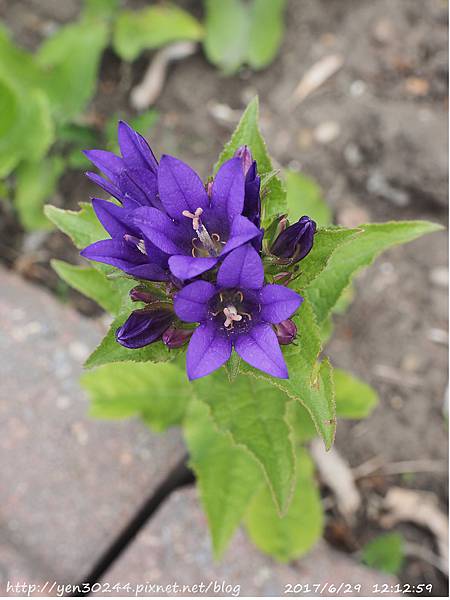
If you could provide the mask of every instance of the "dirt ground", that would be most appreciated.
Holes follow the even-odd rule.
[[[351,226],[362,222],[398,219],[428,219],[447,225],[447,178],[448,46],[447,2],[437,0],[289,0],[287,12],[287,31],[279,56],[269,68],[256,74],[245,70],[233,77],[223,77],[200,53],[173,66],[156,107],[162,115],[149,137],[156,154],[174,153],[207,176],[223,143],[227,140],[245,103],[256,93],[260,95],[262,128],[275,161],[280,167],[295,166],[317,179],[335,213],[336,222]],[[387,253],[357,281],[357,295],[347,315],[338,317],[329,352],[336,365],[348,369],[371,383],[380,393],[380,405],[364,423],[338,423],[337,447],[353,467],[375,456],[388,463],[419,460],[446,461],[448,430],[444,409],[447,379],[447,234],[441,232]],[[56,256],[73,262],[79,260],[65,237],[58,233],[23,235],[10,210],[1,209],[2,260],[28,277],[60,292],[56,277],[48,267],[49,259]],[[48,24],[69,20],[77,14],[78,2],[67,0],[0,0],[0,14],[20,42],[32,50],[39,42]],[[128,109],[129,86],[140,81],[149,56],[140,59],[128,70],[110,50],[103,60],[99,92],[90,110],[100,121],[119,109]],[[392,485],[428,490],[438,496],[441,509],[447,511],[448,487],[444,473],[422,472],[414,474],[367,478],[360,483],[368,506]],[[296,107],[291,105],[292,93],[308,68],[330,53],[342,55],[345,63],[338,73]],[[369,509],[352,532],[335,518],[328,530],[328,540],[351,552],[381,530]],[[53,203],[71,208],[95,192],[79,172],[66,173]],[[411,557],[401,575],[402,582],[433,582],[433,595],[446,594],[445,578],[425,561]],[[424,531],[411,525],[398,526],[408,540],[421,543],[436,553],[435,541]],[[92,305],[76,295],[69,296],[80,310],[93,313]],[[201,2],[179,2],[201,16]],[[144,2],[127,2],[132,7],[140,7]]]

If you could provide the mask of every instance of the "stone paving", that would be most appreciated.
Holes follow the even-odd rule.
[[[46,581],[73,584],[80,581],[113,538],[184,453],[179,433],[174,429],[163,435],[154,434],[137,421],[120,422],[92,421],[87,414],[88,402],[78,383],[82,363],[89,350],[97,344],[102,334],[102,324],[82,317],[47,293],[26,283],[11,273],[0,270],[0,377],[2,382],[0,400],[0,444],[2,459],[0,486],[0,594],[16,595],[7,588],[7,582],[24,582],[44,586]],[[306,559],[288,566],[280,566],[254,549],[240,531],[220,564],[213,563],[205,518],[198,504],[194,489],[184,489],[172,495],[105,576],[103,582],[168,584],[174,581],[184,584],[217,581],[241,586],[241,595],[281,595],[286,583],[378,583],[386,581],[386,577],[363,567],[322,543]]]

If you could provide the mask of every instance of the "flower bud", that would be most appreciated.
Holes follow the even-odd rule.
[[[252,155],[250,149],[246,145],[239,147],[236,151],[234,157],[241,158],[244,174],[246,176],[250,168],[254,163]]]
[[[193,332],[193,330],[183,329],[177,329],[173,327],[169,327],[162,335],[162,341],[169,349],[173,349],[178,348],[182,346],[187,343]]]
[[[158,308],[159,309],[144,308],[132,312],[125,322],[116,332],[116,340],[123,346],[129,348],[140,348],[159,340],[164,332],[171,324],[174,318],[173,312],[166,309]]]
[[[288,319],[274,325],[275,332],[278,340],[279,344],[283,345],[287,345],[293,342],[296,337],[297,333],[297,328],[295,324],[292,320]]]
[[[292,263],[298,262],[306,256],[312,248],[314,239],[314,235],[316,231],[316,223],[307,216],[303,216],[298,222],[288,227],[278,235],[270,249],[271,253],[279,258],[288,260]]]
[[[144,286],[137,286],[131,290],[129,294],[132,301],[135,302],[140,301],[149,304],[153,303],[158,301],[158,298],[153,294],[150,291],[146,290]]]
[[[242,215],[246,217],[259,228],[260,226],[261,203],[260,192],[260,178],[257,172],[257,163],[253,159],[250,149],[246,146],[242,146],[236,151],[234,156],[240,158],[245,178],[245,188],[244,205]],[[259,248],[261,244],[261,240],[259,239],[254,241]]]

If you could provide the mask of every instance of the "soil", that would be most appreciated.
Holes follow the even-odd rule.
[[[156,105],[161,117],[148,136],[156,153],[172,153],[185,160],[206,177],[246,102],[256,93],[260,96],[262,129],[277,166],[296,167],[317,179],[334,211],[336,222],[351,226],[361,222],[400,219],[428,219],[447,225],[448,5],[442,0],[289,0],[287,11],[287,31],[278,57],[268,69],[255,74],[245,69],[235,76],[226,78],[207,62],[201,51],[170,68],[168,79]],[[447,461],[448,431],[445,409],[447,374],[447,232],[440,232],[385,254],[357,282],[357,295],[346,316],[337,317],[335,334],[328,351],[337,366],[347,368],[372,384],[380,394],[380,404],[370,418],[360,423],[339,422],[336,445],[353,467],[377,455],[387,462],[424,459]],[[0,206],[1,259],[11,268],[65,296],[86,314],[96,314],[91,303],[63,288],[49,266],[49,258],[57,257],[76,263],[80,258],[61,233],[23,234],[10,207]],[[18,42],[33,50],[47,30],[76,16],[80,3],[68,0],[0,0],[0,14]],[[132,114],[128,102],[129,85],[140,81],[150,54],[125,69],[110,49],[103,58],[99,91],[88,113],[101,123],[117,109]],[[373,477],[360,484],[367,504],[394,484],[427,490],[437,495],[441,510],[447,511],[448,483],[443,473],[424,472],[407,476]],[[293,92],[307,69],[326,55],[342,54],[345,64],[334,76],[297,106],[292,106]],[[72,208],[95,192],[79,171],[66,173],[57,194],[49,202]],[[400,576],[405,583],[433,582],[433,595],[446,595],[446,580],[437,570],[419,559],[409,559]],[[365,515],[351,534],[357,544],[342,544],[347,551],[355,550],[381,530],[376,520]],[[398,527],[408,540],[423,544],[436,553],[435,541],[411,524]],[[201,16],[200,2],[179,2]],[[339,536],[329,527],[328,538],[338,544]],[[145,3],[129,1],[126,5],[137,8]],[[338,519],[331,515],[331,523],[339,531]]]

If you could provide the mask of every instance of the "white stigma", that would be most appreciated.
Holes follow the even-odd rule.
[[[226,319],[224,323],[225,328],[230,328],[231,329],[233,328],[233,324],[235,321],[238,322],[242,320],[242,315],[238,314],[236,307],[233,305],[228,305],[223,309]]]
[[[187,210],[182,210],[182,216],[192,219],[192,224],[198,238],[201,242],[204,247],[208,252],[210,256],[217,256],[218,254],[217,247],[206,228],[202,223],[200,218],[203,213],[203,209],[199,207],[195,210],[195,214]]]
[[[186,210],[182,210],[182,215],[193,220],[192,221],[193,228],[196,232],[200,227],[200,218],[204,210],[200,207],[195,210],[195,213],[191,213],[190,211]]]

